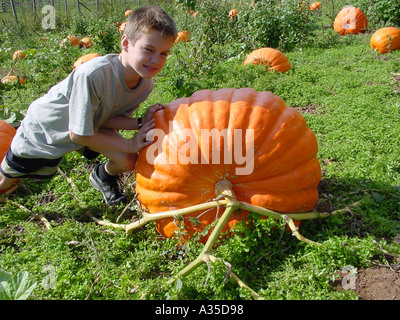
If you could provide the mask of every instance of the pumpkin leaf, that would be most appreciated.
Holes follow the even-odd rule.
[[[6,105],[1,105],[2,109],[0,109],[0,119],[6,122],[12,126],[14,127],[18,127],[21,121],[24,117],[24,116],[21,112],[17,111],[10,111],[7,107]]]
[[[28,278],[29,276],[27,271],[23,271],[13,276],[5,271],[0,271],[0,280],[2,280],[0,283],[0,299],[5,300],[23,300],[27,299],[32,292],[36,288],[37,283],[33,281]]]
[[[8,281],[11,277],[12,275],[9,273],[3,270],[0,270],[0,283],[6,281]]]
[[[183,283],[181,279],[179,277],[176,281],[176,289],[179,291],[182,289]]]

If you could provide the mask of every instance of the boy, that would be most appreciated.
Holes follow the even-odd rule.
[[[78,67],[64,80],[50,89],[48,93],[31,104],[0,167],[0,192],[5,193],[20,177],[31,176],[44,178],[53,176],[57,171],[58,165],[64,155],[76,150],[91,160],[101,154],[108,158],[107,162],[95,166],[89,177],[90,182],[95,189],[101,192],[106,202],[111,205],[117,205],[126,200],[126,196],[118,187],[118,175],[123,172],[134,170],[137,154],[143,148],[153,142],[145,140],[147,132],[154,128],[153,114],[163,107],[160,103],[150,106],[143,118],[130,118],[133,112],[149,95],[153,88],[153,78],[164,66],[168,55],[177,35],[177,29],[173,20],[164,10],[157,6],[146,6],[136,10],[130,15],[121,40],[121,54],[112,54],[94,58]],[[139,130],[132,139],[124,139],[117,130]]]

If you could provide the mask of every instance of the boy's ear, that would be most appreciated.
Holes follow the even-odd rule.
[[[121,39],[121,48],[125,50],[126,50],[129,44],[129,40],[126,34],[124,34]]]

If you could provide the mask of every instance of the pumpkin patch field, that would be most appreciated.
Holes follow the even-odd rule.
[[[154,90],[135,112],[135,116],[143,116],[150,105],[161,103],[167,107],[155,115],[158,140],[139,153],[136,170],[120,176],[129,201],[117,207],[106,206],[98,192],[91,187],[88,177],[96,163],[106,159],[88,160],[76,152],[64,156],[54,177],[46,180],[19,179],[12,193],[0,194],[0,299],[59,300],[231,300],[233,304],[253,300],[400,300],[400,3],[395,0],[324,0],[319,2],[291,0],[167,0],[161,1],[107,1],[96,10],[81,8],[81,13],[56,9],[55,28],[43,28],[43,15],[19,11],[19,23],[10,16],[3,16],[3,28],[0,34],[0,138],[0,155],[4,155],[31,102],[40,97],[71,72],[94,57],[120,52],[120,39],[129,10],[148,4],[159,4],[175,19],[179,33],[164,68],[154,79]],[[122,135],[129,139],[135,132],[123,131]],[[196,138],[201,145],[192,148]],[[169,162],[175,149],[175,162]]]

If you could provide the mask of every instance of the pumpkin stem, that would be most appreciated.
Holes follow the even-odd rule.
[[[228,180],[225,178],[216,183],[214,192],[217,197],[221,195],[222,195],[226,196],[232,200],[235,200],[236,198],[235,194],[233,190],[232,183]]]

